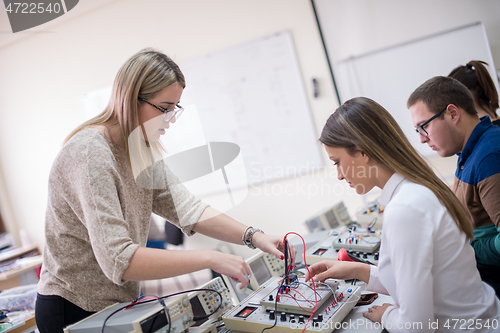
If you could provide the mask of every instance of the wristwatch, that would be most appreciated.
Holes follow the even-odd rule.
[[[256,232],[260,232],[264,234],[264,233],[261,229],[255,228],[251,228],[248,232],[244,233],[244,239],[243,243],[248,247],[251,249],[256,249],[256,247],[252,244],[252,240],[253,236]]]

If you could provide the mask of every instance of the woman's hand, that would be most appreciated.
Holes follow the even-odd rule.
[[[256,232],[252,238],[252,244],[256,247],[265,252],[272,254],[281,259],[284,259],[283,238],[271,235],[267,235],[260,232]],[[297,251],[288,241],[288,246],[289,250],[288,257],[290,261],[290,253],[291,255],[291,264],[294,264]]]
[[[341,279],[343,280],[357,278],[356,274],[358,269],[362,269],[364,267],[359,267],[359,263],[328,260],[324,260],[309,267],[309,269],[305,276],[305,280],[306,282],[310,280],[322,282],[329,278],[336,279]]]
[[[221,274],[228,276],[241,284],[243,288],[246,284],[250,282],[249,280],[251,273],[251,271],[248,265],[242,257],[216,251],[210,251],[209,256],[209,267],[213,270]]]
[[[376,322],[381,323],[383,314],[384,314],[388,307],[392,306],[392,304],[386,303],[385,302],[382,306],[376,305],[371,306],[368,310],[368,312],[363,313],[363,316],[374,322]]]

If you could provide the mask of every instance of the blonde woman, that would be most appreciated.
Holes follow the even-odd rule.
[[[281,257],[283,245],[279,237],[266,235],[259,229],[248,227],[217,211],[195,197],[184,188],[162,163],[155,163],[155,156],[161,153],[160,137],[179,116],[183,109],[179,104],[185,84],[184,76],[177,65],[164,54],[151,49],[145,49],[132,56],[120,69],[115,79],[109,104],[101,114],[78,127],[67,138],[52,167],[49,180],[49,195],[45,229],[46,240],[36,307],[36,320],[40,332],[62,332],[64,327],[80,320],[117,302],[127,302],[139,297],[139,281],[171,277],[205,269],[210,269],[233,278],[245,286],[250,270],[243,258],[211,250],[169,251],[145,247],[152,212],[158,214],[177,226],[188,236],[196,232],[224,241],[241,244],[242,240],[247,245]]]
[[[464,327],[474,332],[498,332],[500,316],[500,304],[493,289],[481,281],[474,259],[474,252],[469,242],[473,235],[472,226],[464,209],[451,191],[434,173],[410,144],[397,123],[383,107],[368,98],[355,98],[346,102],[332,114],[325,124],[320,139],[329,157],[337,167],[338,179],[347,181],[359,194],[364,194],[376,187],[383,190],[378,202],[385,206],[380,258],[378,267],[359,263],[326,261],[312,265],[306,280],[322,281],[327,278],[348,279],[356,278],[367,283],[367,289],[393,297],[394,303],[371,307],[364,315],[372,321],[379,322],[390,332],[422,332],[447,331],[462,332]]]

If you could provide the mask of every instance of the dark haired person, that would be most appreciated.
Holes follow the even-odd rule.
[[[448,76],[457,80],[466,86],[471,92],[474,99],[474,104],[480,118],[484,116],[489,116],[494,125],[500,126],[500,119],[495,111],[499,108],[499,100],[498,93],[491,77],[486,67],[488,64],[485,62],[477,60],[472,60],[464,66],[459,66],[451,71]]]
[[[474,239],[471,243],[475,250],[477,265],[482,279],[495,289],[497,296],[500,296],[500,128],[493,125],[489,117],[478,118],[473,98],[470,91],[460,82],[452,78],[439,76],[426,81],[412,93],[408,100],[407,105],[410,110],[413,123],[422,143],[426,143],[442,157],[451,156],[455,154],[459,155],[453,190],[461,203],[468,211],[474,227]]]
[[[473,237],[473,230],[467,212],[447,185],[443,183],[411,145],[394,118],[380,105],[371,99],[360,97],[347,101],[329,117],[319,139],[337,170],[339,180],[344,180],[360,194],[364,194],[376,187],[383,189],[378,201],[385,206],[379,265],[375,266],[362,263],[325,260],[311,266],[305,280],[323,281],[328,278],[347,279],[356,278],[367,283],[366,289],[389,295],[395,302],[372,306],[364,316],[373,321],[382,323],[384,328],[391,333],[400,332],[463,332],[458,325],[449,325],[457,321],[480,324],[476,326],[467,326],[467,332],[497,332],[497,328],[487,327],[483,323],[496,323],[500,318],[500,302],[493,289],[481,280],[474,261],[474,252],[468,241]]]

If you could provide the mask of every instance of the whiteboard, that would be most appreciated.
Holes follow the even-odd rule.
[[[290,32],[284,31],[239,45],[180,64],[181,69],[186,79],[186,85],[181,102],[188,105],[194,105],[197,111],[204,137],[207,142],[230,142],[239,145],[246,170],[248,184],[253,185],[272,180],[297,176],[320,168],[324,163],[318,146],[318,136],[315,130],[303,81]]]
[[[233,190],[242,189],[268,181],[299,176],[318,169],[324,165],[304,85],[290,32],[283,31],[186,62],[179,65],[186,79],[186,85],[180,103],[186,109],[181,116],[160,139],[166,150],[166,158],[179,154],[186,154],[207,145],[211,147],[213,142],[226,142],[238,144],[240,151],[238,158],[230,165],[225,166],[223,174],[214,169],[211,174],[183,183],[195,195],[202,196],[229,191],[234,195]],[[100,113],[105,107],[110,98],[111,86],[86,93],[82,98],[86,116],[90,118]],[[196,165],[204,162],[201,157],[199,161],[185,164],[187,168],[195,169]],[[233,202],[227,206],[235,206]]]
[[[362,96],[368,97],[376,101],[389,111],[399,124],[413,146],[422,154],[428,156],[437,155],[428,146],[420,143],[419,137],[415,132],[409,111],[406,106],[407,99],[414,90],[427,80],[435,76],[446,76],[455,68],[460,65],[464,65],[471,60],[482,60],[488,63],[491,77],[497,78],[493,60],[484,25],[480,22],[475,22],[470,24],[416,39],[363,54],[355,55],[332,64],[335,81],[337,86],[341,103],[353,97]],[[319,11],[323,10],[322,17],[329,17],[325,12],[328,8],[327,3],[316,1]],[[332,49],[328,45],[328,31],[322,31],[325,41],[327,52],[334,54]],[[495,84],[498,91],[498,82],[494,79]]]

